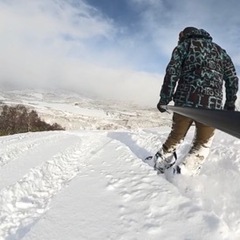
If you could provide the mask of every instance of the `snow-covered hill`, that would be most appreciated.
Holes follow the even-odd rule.
[[[142,107],[128,103],[108,101],[87,98],[75,93],[63,91],[40,91],[34,92],[31,90],[25,90],[23,91],[8,91],[0,92],[0,99],[1,103],[10,104],[24,104],[24,105],[34,109],[38,112],[42,119],[51,124],[57,122],[68,130],[83,129],[89,129],[93,130],[100,129],[122,129],[154,127],[166,125],[170,126],[171,113],[160,117],[159,113],[154,105],[152,108],[146,107]]]
[[[144,116],[138,117],[142,122],[136,124],[136,127],[114,129],[116,117],[108,119],[109,123],[113,123],[113,129],[97,130],[94,121],[85,125],[92,123],[92,129],[76,130],[30,133],[0,137],[0,239],[13,240],[19,239],[30,240],[64,240],[106,239],[123,240],[157,240],[161,239],[176,240],[206,240],[210,239],[223,240],[235,240],[240,239],[240,149],[240,140],[217,130],[213,143],[212,150],[199,176],[172,176],[169,172],[165,175],[157,175],[150,163],[142,160],[151,153],[156,151],[166,137],[170,129],[168,125],[157,127],[142,127]],[[42,110],[42,115],[50,113],[49,117],[54,113],[62,111],[71,121],[71,104],[76,102],[76,98],[68,105],[60,100],[56,95],[41,95],[29,94],[28,104]],[[185,155],[190,146],[194,131],[192,127],[184,142],[178,150],[178,155],[180,159]],[[94,103],[92,111],[94,117],[105,114],[108,107],[102,103],[98,105]],[[24,97],[15,99],[14,95],[2,97],[4,101],[23,103],[27,96],[25,91]],[[135,113],[132,108],[128,108],[117,106],[116,112],[124,111],[128,117]],[[83,104],[86,99],[82,103],[81,108],[91,109],[89,103]],[[161,114],[153,113],[161,119],[168,113]],[[73,109],[80,106],[72,104]],[[56,112],[52,111],[58,107]]]

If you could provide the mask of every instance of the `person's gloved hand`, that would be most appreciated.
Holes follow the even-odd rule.
[[[235,111],[235,105],[233,104],[229,104],[225,103],[224,108],[224,110],[233,111]]]
[[[157,108],[161,113],[166,112],[166,109],[162,107],[163,105],[163,104],[159,102],[157,105]]]

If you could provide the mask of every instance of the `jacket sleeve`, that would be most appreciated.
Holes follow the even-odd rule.
[[[224,76],[223,76],[225,83],[226,100],[225,102],[224,109],[228,110],[229,109],[235,110],[232,108],[235,108],[235,102],[237,98],[238,84],[239,84],[238,82],[239,80],[236,74],[236,71],[233,63],[229,55],[225,52],[224,63]]]
[[[172,100],[176,84],[179,79],[181,75],[183,59],[184,59],[184,45],[180,44],[173,50],[172,55],[170,61],[167,66],[165,75],[162,87],[160,93],[160,102],[162,105],[166,105]]]

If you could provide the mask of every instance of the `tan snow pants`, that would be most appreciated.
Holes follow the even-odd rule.
[[[208,143],[209,143],[211,138],[213,137],[215,128],[207,126],[203,124],[193,120],[193,119],[175,113],[173,114],[172,123],[172,128],[170,133],[167,139],[163,145],[164,152],[165,151],[171,151],[175,150],[178,144],[183,140],[192,124],[195,123],[196,130],[195,131],[195,135],[193,141],[192,146],[189,153],[197,151],[202,147],[207,147]]]

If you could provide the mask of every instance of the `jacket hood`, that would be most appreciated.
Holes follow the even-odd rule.
[[[187,39],[193,38],[197,39],[198,38],[202,38],[212,40],[212,37],[211,36],[206,30],[202,29],[198,29],[194,27],[188,27],[186,28],[182,31],[180,32],[179,37],[179,43],[180,43]]]

